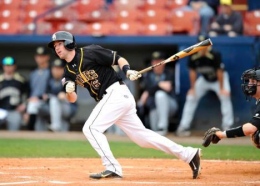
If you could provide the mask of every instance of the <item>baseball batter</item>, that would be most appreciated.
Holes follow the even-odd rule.
[[[193,174],[193,178],[196,179],[200,172],[200,149],[191,147],[184,147],[150,130],[146,129],[136,113],[136,105],[135,100],[128,88],[111,66],[118,65],[131,81],[137,80],[140,76],[137,71],[131,70],[129,65],[126,59],[118,55],[116,51],[109,50],[97,45],[91,45],[80,48],[77,48],[74,36],[70,32],[58,31],[52,35],[52,41],[47,45],[54,50],[57,56],[67,62],[65,69],[63,83],[67,98],[71,102],[77,101],[77,91],[76,84],[89,90],[90,95],[98,102],[96,106],[85,123],[83,129],[84,134],[92,146],[101,157],[105,170],[99,173],[90,174],[90,178],[100,179],[101,178],[123,178],[122,167],[112,154],[106,137],[104,133],[109,127],[115,124],[123,130],[127,134],[130,139],[141,147],[152,148],[174,155],[190,165]]]
[[[242,87],[243,93],[248,97],[252,97],[256,99],[256,107],[255,112],[252,118],[246,123],[242,125],[235,128],[232,128],[225,131],[221,131],[220,129],[214,127],[208,130],[205,134],[202,145],[206,147],[210,145],[211,141],[214,144],[218,143],[221,139],[226,138],[233,138],[238,137],[251,136],[253,144],[258,148],[260,148],[260,131],[259,133],[260,127],[260,101],[259,103],[260,97],[260,68],[255,68],[257,69],[249,69],[243,72],[241,79],[243,80]]]

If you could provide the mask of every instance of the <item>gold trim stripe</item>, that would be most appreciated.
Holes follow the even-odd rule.
[[[81,48],[80,47],[81,51],[81,57],[80,61],[79,70],[80,75],[84,80],[87,84],[88,82],[88,84],[90,87],[92,93],[96,95],[98,95],[92,88],[90,84],[86,78],[82,73],[81,71],[81,67],[83,59],[83,49]]]

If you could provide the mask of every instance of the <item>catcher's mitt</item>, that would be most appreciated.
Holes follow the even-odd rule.
[[[256,147],[260,149],[260,132],[258,129],[251,137],[251,139],[253,143]]]
[[[216,132],[218,131],[222,131],[218,128],[212,127],[214,128],[212,128],[207,131],[206,132],[204,135],[203,141],[202,145],[205,147],[209,146],[211,142],[214,144],[218,143],[220,140],[220,139],[217,135],[216,137]]]

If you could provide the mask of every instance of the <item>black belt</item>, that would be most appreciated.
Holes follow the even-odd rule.
[[[125,85],[124,81],[119,81],[120,86],[121,85]]]

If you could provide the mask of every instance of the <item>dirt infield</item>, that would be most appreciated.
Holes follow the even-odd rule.
[[[71,185],[75,186],[86,185],[113,186],[117,185],[124,186],[130,186],[151,185],[155,186],[174,185],[206,185],[204,186],[215,185],[244,186],[246,185],[253,186],[260,185],[260,181],[259,177],[260,171],[259,162],[227,161],[202,161],[202,171],[199,179],[195,180],[191,179],[191,171],[188,165],[180,160],[158,159],[119,159],[119,162],[122,164],[124,172],[124,179],[116,179],[94,180],[88,178],[89,173],[95,172],[103,169],[103,168],[99,159],[76,159],[78,158],[69,159],[59,158],[55,159],[51,158],[43,159],[9,158],[7,159],[1,158],[0,175],[0,185],[35,185],[39,186],[56,185]]]
[[[202,168],[200,178],[196,180],[192,180],[192,175],[190,167],[185,163],[180,160],[172,159],[117,159],[123,167],[124,178],[118,179],[92,180],[87,176],[91,173],[103,170],[100,159],[78,158],[70,158],[72,159],[61,158],[0,158],[0,186],[5,185],[28,185],[32,186],[63,185],[71,185],[75,186],[84,185],[128,186],[132,186],[149,185],[153,186],[176,185],[203,185],[207,186],[216,185],[243,186],[253,186],[260,185],[260,170],[259,161],[248,162],[244,161],[226,161],[204,160],[202,156]],[[35,138],[44,139],[85,140],[85,138],[81,132],[71,133],[55,133],[17,132],[8,132],[0,131],[0,138],[20,138],[33,139]],[[177,138],[170,134],[168,137],[179,143],[201,143],[201,136],[185,138]],[[239,140],[227,140],[223,143],[244,144],[251,144],[250,140],[246,138],[242,138]],[[126,136],[120,136],[108,135],[109,141],[120,140],[125,141],[129,140]]]

